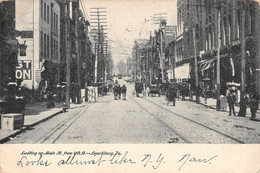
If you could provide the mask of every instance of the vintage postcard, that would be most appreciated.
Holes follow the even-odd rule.
[[[260,173],[260,110],[259,106],[260,84],[260,5],[258,0],[78,0],[0,0],[0,149],[0,172],[6,173],[37,172],[173,172],[245,173],[249,172]]]

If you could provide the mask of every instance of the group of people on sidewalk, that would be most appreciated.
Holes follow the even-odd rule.
[[[244,104],[244,115],[246,112],[246,108],[249,107],[251,112],[251,120],[255,120],[256,116],[256,113],[258,109],[259,103],[259,96],[257,92],[253,89],[250,89],[249,91],[244,94],[242,99],[240,102],[240,104]],[[232,112],[234,116],[236,116],[235,109],[235,104],[237,104],[237,96],[236,92],[234,88],[230,88],[227,94],[227,100],[229,107],[229,116],[231,116]],[[240,116],[244,116],[243,113],[241,113],[237,115]]]
[[[240,104],[244,104],[244,110],[243,108],[241,112],[241,107],[240,105],[240,110],[238,115],[237,116],[241,116],[241,117],[245,116],[247,107],[250,108],[251,114],[251,120],[255,120],[256,118],[256,113],[258,109],[259,105],[259,96],[255,89],[256,88],[250,87],[247,88],[245,94],[243,94],[243,98],[240,99],[240,103],[238,103],[239,101],[237,91],[235,87],[229,87],[227,91],[226,96],[222,96],[221,98],[221,103],[219,104],[223,104],[222,102],[225,102],[224,107],[223,105],[225,111],[228,103],[229,111],[229,116],[233,115],[236,116],[235,109],[235,106],[237,106]],[[173,102],[173,106],[177,105],[176,104],[176,98],[184,100],[186,95],[182,93],[180,93],[180,88],[175,84],[169,84],[166,93],[166,97],[169,102]],[[190,95],[190,99],[193,100],[193,96],[194,92]],[[206,105],[207,103],[207,97],[205,98],[204,96],[204,101]],[[206,93],[207,92],[203,93],[206,94]]]

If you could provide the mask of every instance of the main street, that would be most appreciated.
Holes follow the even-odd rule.
[[[136,97],[132,96],[133,86],[120,80],[121,85],[126,84],[128,88],[127,100],[115,100],[112,93],[99,98],[97,102],[87,104],[81,107],[73,109],[69,109],[68,112],[60,114],[26,131],[7,142],[15,144],[20,143],[25,143],[68,144],[79,143],[77,144],[106,143],[184,143],[258,143],[260,134],[259,122],[254,122],[244,118],[234,117],[229,117],[226,112],[217,112],[212,109],[206,108],[202,105],[187,101],[177,101],[176,107],[166,103],[165,96],[157,97]]]

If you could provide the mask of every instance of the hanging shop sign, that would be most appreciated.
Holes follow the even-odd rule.
[[[29,80],[31,80],[31,66],[32,68],[31,60],[22,60],[18,61],[18,66],[16,68],[16,79]]]

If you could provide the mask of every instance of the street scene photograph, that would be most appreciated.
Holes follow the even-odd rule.
[[[260,0],[92,0],[0,0],[0,144],[7,144],[199,144],[260,144],[260,110],[259,106],[260,84]]]

